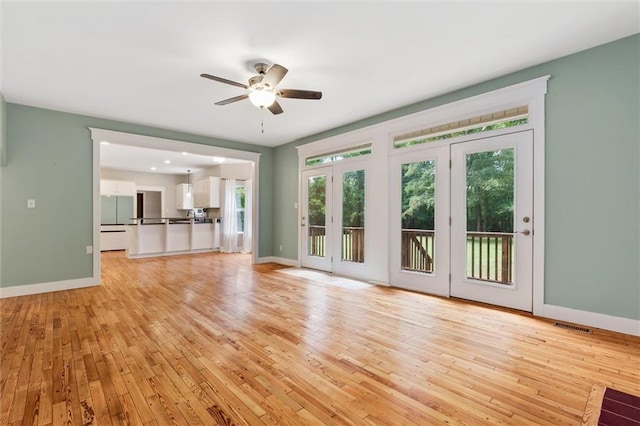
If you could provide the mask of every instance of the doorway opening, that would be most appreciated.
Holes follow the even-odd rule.
[[[224,169],[232,174],[236,172],[236,168],[243,163],[248,165],[246,174],[241,177],[253,180],[253,190],[251,194],[252,207],[251,212],[253,220],[249,221],[252,230],[251,255],[252,263],[256,263],[258,259],[259,236],[258,231],[259,203],[259,153],[250,152],[174,140],[94,128],[90,128],[93,144],[94,242],[94,278],[100,279],[100,218],[101,146],[108,144],[136,150],[145,150],[150,153],[164,152],[171,153],[179,158],[183,155],[210,159],[212,166],[230,159]],[[185,222],[189,220],[188,210],[176,213],[177,185],[184,182],[165,178],[166,182],[161,183],[162,191],[158,190],[154,183],[144,182],[136,187],[131,195],[135,200],[134,218],[155,216],[162,219],[164,223],[178,223],[183,215]],[[194,245],[208,244],[193,236],[185,239],[182,235],[165,233],[165,246],[167,250],[171,249],[180,251],[176,247],[184,245],[182,240],[186,241],[186,249],[193,249]],[[162,161],[168,159],[160,158],[158,162],[167,166],[178,161]],[[154,168],[147,168],[147,174],[161,171]],[[220,208],[208,208],[209,213],[215,214]],[[111,179],[122,179],[115,174]],[[216,178],[222,180],[226,176],[220,176]],[[219,227],[217,219],[213,224]],[[184,180],[187,175],[185,167]],[[178,231],[177,227],[170,229]],[[173,238],[173,242],[168,239]]]

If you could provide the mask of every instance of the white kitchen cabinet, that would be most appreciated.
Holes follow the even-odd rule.
[[[119,195],[136,196],[136,186],[134,182],[113,180],[100,180],[100,195]]]
[[[194,200],[194,208],[220,208],[220,177],[209,177],[205,179],[197,182],[193,186]]]
[[[128,248],[126,232],[126,226],[120,225],[112,225],[108,226],[101,226],[100,239],[100,251],[119,250],[124,250]]]
[[[194,198],[193,189],[191,184],[180,184],[176,186],[176,210],[190,210],[194,208]]]

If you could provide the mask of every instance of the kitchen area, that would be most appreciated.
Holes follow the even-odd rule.
[[[215,251],[220,250],[221,199],[223,178],[244,179],[251,178],[253,174],[253,163],[214,157],[196,158],[192,155],[190,169],[179,169],[168,165],[178,162],[186,163],[187,152],[155,153],[157,166],[150,166],[147,172],[126,167],[127,162],[121,156],[146,155],[149,162],[149,152],[129,152],[133,147],[125,147],[125,152],[110,157],[106,148],[114,148],[106,143],[100,152],[107,151],[101,162],[100,197],[100,251],[124,250],[129,259]]]

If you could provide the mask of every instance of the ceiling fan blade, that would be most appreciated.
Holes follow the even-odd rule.
[[[274,64],[267,72],[264,77],[262,81],[263,84],[268,84],[273,89],[284,77],[288,71],[286,68],[278,64]]]
[[[283,113],[283,109],[282,108],[278,103],[277,101],[274,101],[268,108],[271,113],[275,115]]]
[[[305,90],[289,89],[280,89],[277,94],[284,98],[309,99],[317,100],[322,98],[322,92],[316,91]]]
[[[248,86],[244,84],[233,81],[223,78],[204,73],[200,75],[201,77],[216,81],[227,84],[243,88],[248,89]]]
[[[223,100],[215,103],[215,105],[225,105],[239,101],[243,100],[248,98],[248,94],[243,94],[245,95],[242,95]]]

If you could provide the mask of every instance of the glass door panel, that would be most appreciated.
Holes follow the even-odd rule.
[[[346,261],[359,263],[363,263],[365,259],[365,170],[347,171],[342,176],[342,250],[342,261]]]
[[[506,285],[514,285],[513,269],[514,251],[513,241],[514,207],[514,148],[509,148],[465,154],[466,172],[466,263],[466,277]]]
[[[434,273],[435,241],[435,172],[436,164],[434,159],[416,162],[401,164],[401,183],[402,187],[401,214],[401,266],[402,270],[424,273]]]
[[[373,258],[370,245],[372,240],[370,222],[371,218],[375,216],[375,212],[368,210],[372,204],[371,199],[371,173],[369,168],[369,162],[353,160],[333,165],[334,184],[333,205],[333,220],[336,225],[333,230],[333,245],[334,255],[333,272],[340,275],[356,278],[366,279],[370,274],[372,267],[371,262]]]
[[[332,237],[332,170],[331,166],[318,169],[308,170],[301,172],[302,188],[302,203],[300,217],[300,229],[303,236],[302,240],[301,261],[301,266],[328,271],[332,271],[332,249],[331,245]]]
[[[308,193],[308,197],[306,201],[308,206],[307,247],[307,255],[311,256],[326,257],[326,176],[312,176],[307,179]]]
[[[391,285],[427,293],[449,296],[449,151],[447,146],[431,146],[392,156],[390,160],[390,261],[390,281]]]

